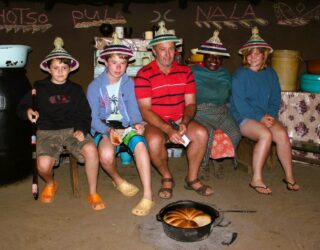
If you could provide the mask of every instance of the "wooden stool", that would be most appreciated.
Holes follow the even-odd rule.
[[[64,150],[60,156],[60,158],[63,157],[69,158],[68,159],[70,170],[70,174],[71,184],[73,192],[74,197],[80,197],[79,188],[78,168],[78,162],[76,158],[67,150]]]
[[[251,174],[252,172],[252,158],[254,147],[256,142],[249,139],[245,137],[242,137],[238,146],[236,155],[237,157],[237,162],[241,165],[247,167],[247,172]],[[277,158],[276,152],[276,148],[274,144],[272,144],[270,151],[265,164],[265,167],[272,169],[276,166]]]

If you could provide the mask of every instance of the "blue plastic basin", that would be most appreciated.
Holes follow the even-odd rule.
[[[313,93],[320,93],[320,75],[316,74],[302,74],[300,78],[300,89],[303,91]]]

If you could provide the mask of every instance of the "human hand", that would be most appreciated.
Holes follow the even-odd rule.
[[[274,124],[275,123],[275,119],[271,116],[267,114],[263,116],[261,120],[261,123],[267,127],[267,128],[271,128]]]
[[[82,131],[78,130],[76,130],[73,134],[73,136],[79,140],[81,142],[85,140],[85,137]]]
[[[136,131],[135,132],[139,135],[143,135],[145,130],[145,126],[143,124],[139,123],[134,125]]]
[[[172,143],[177,144],[183,144],[184,142],[185,141],[181,138],[183,137],[181,136],[179,131],[174,129],[171,129],[168,134],[169,139]]]
[[[32,122],[32,123],[36,123],[37,119],[39,118],[39,114],[38,112],[33,110],[34,109],[29,108],[27,111],[27,116],[28,120]]]
[[[187,125],[185,123],[181,122],[179,125],[179,132],[182,137],[184,134],[186,134],[187,130]]]

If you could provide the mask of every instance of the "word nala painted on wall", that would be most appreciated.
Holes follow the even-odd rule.
[[[30,32],[34,33],[39,31],[44,32],[53,26],[49,22],[48,16],[44,13],[33,12],[30,8],[11,8],[9,9],[0,9],[0,30],[4,30],[7,32],[14,31],[15,33],[19,31]]]
[[[224,10],[219,6],[210,6],[208,9],[207,7],[204,9],[197,5],[196,13],[196,17],[195,24],[200,28],[204,27],[209,28],[213,27],[221,30],[224,26],[228,28],[234,29],[238,29],[238,25],[246,28],[250,28],[253,23],[261,25],[267,25],[268,21],[264,19],[257,16],[253,8],[249,3],[245,8],[239,7],[236,2],[232,7],[233,7],[231,11]]]
[[[109,17],[108,16],[108,10],[107,8],[103,11],[94,10],[92,11],[88,11],[87,9],[81,10],[74,10],[71,12],[72,16],[73,23],[75,28],[86,28],[99,26],[103,23],[108,24],[123,24],[127,23],[126,19],[124,18],[120,12],[117,12],[113,18]]]

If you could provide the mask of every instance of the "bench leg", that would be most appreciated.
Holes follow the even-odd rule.
[[[210,180],[210,170],[209,165],[201,165],[200,168],[199,173],[200,171],[199,176],[199,177],[201,180],[208,181]]]
[[[77,197],[79,197],[80,196],[79,191],[79,186],[78,169],[78,165],[77,160],[74,156],[70,154],[69,156],[70,162],[70,172],[72,187],[74,196]]]

